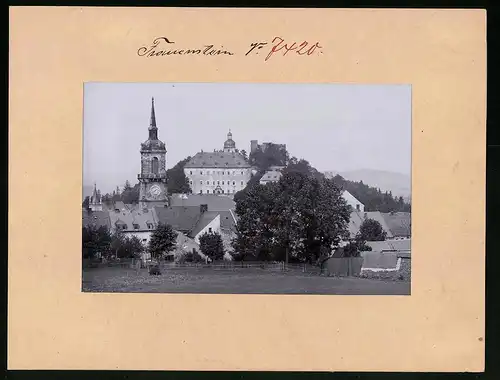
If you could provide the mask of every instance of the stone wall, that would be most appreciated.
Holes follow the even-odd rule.
[[[395,271],[379,271],[363,270],[360,276],[364,278],[379,279],[389,280],[394,281],[411,281],[411,258],[401,258],[401,261],[399,269]]]

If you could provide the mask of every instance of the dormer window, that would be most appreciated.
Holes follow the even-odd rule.
[[[136,230],[140,228],[139,224],[134,223],[133,226],[135,230],[136,228]]]

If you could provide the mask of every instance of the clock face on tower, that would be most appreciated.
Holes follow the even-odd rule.
[[[151,193],[152,197],[157,198],[159,197],[161,193],[161,189],[160,186],[156,185],[151,186],[150,191],[150,195]]]

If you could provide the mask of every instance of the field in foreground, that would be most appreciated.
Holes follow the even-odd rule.
[[[360,278],[343,278],[327,277],[297,273],[272,272],[264,270],[253,269],[235,270],[214,270],[210,268],[177,268],[167,269],[159,276],[150,276],[146,269],[139,270],[124,268],[105,267],[101,268],[84,269],[82,273],[82,291],[87,292],[161,293],[191,293],[230,294],[322,294],[355,295],[410,295],[410,283],[366,279]]]

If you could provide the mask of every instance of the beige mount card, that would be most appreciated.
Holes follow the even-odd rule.
[[[9,193],[8,368],[13,369],[231,370],[338,371],[483,371],[484,361],[486,35],[486,14],[484,10],[336,9],[258,9],[11,7],[10,12]],[[81,223],[83,86],[88,82],[217,82],[411,84],[412,98],[412,273],[411,296],[348,296],[189,294],[137,294],[85,293],[81,291]]]

